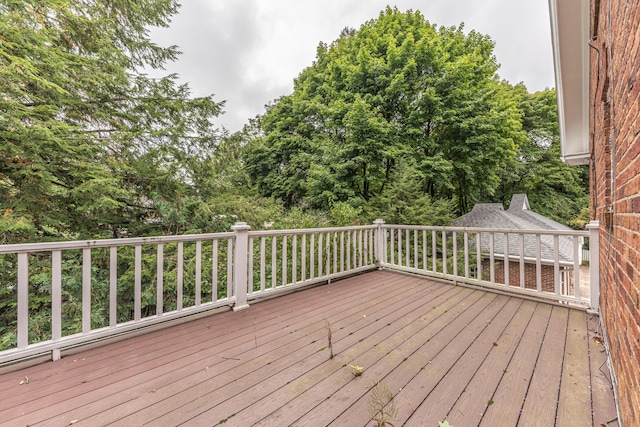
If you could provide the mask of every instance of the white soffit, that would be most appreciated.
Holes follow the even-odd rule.
[[[569,165],[589,164],[589,146],[589,29],[590,22],[589,0],[549,0],[552,40],[559,119],[562,159]]]

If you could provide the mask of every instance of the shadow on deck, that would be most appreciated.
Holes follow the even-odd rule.
[[[0,375],[0,424],[14,426],[65,425],[187,425],[358,426],[372,425],[371,387],[378,381],[392,391],[397,412],[391,421],[394,426],[437,426],[444,418],[454,427],[483,425],[492,426],[585,426],[616,425],[616,412],[597,317],[581,311],[465,287],[460,287],[387,271],[377,271],[264,301],[240,312],[229,311],[80,352],[58,360]],[[331,326],[334,359],[329,359],[327,320]],[[362,376],[354,376],[350,364],[363,367]]]

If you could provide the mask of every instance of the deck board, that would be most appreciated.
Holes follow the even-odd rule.
[[[581,356],[588,352],[588,336],[586,324],[587,320],[582,314],[575,311],[570,311],[568,325],[569,332],[566,343],[563,368],[558,406],[557,425],[563,426],[582,425],[587,425],[592,422],[592,413],[583,409],[591,407],[590,376],[589,359]]]
[[[324,425],[371,426],[370,394],[373,383],[380,382],[392,390],[398,411],[392,425],[435,425],[445,417],[453,425],[568,425],[579,418],[580,425],[597,425],[615,418],[615,408],[596,317],[580,311],[386,271],[377,271],[260,302],[241,312],[225,311],[178,325],[80,351],[56,361],[0,374],[0,425],[56,426],[61,425],[130,425],[319,426]],[[326,321],[330,321],[335,358],[329,360]],[[361,377],[352,376],[351,364],[364,367]],[[19,384],[28,375],[29,384]]]

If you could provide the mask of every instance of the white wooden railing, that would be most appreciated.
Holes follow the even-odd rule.
[[[286,230],[252,231],[246,223],[236,223],[228,233],[10,245],[0,245],[0,287],[7,291],[0,294],[5,312],[2,316],[14,316],[15,340],[0,355],[0,364],[50,352],[55,361],[63,349],[226,306],[239,310],[246,309],[251,301],[314,284],[325,283],[344,276],[381,268],[398,270],[460,284],[476,285],[594,309],[598,309],[598,243],[597,224],[592,224],[591,231],[558,232],[389,225],[378,219],[371,226]],[[590,236],[591,278],[590,292],[584,292],[580,286],[580,243],[584,236]],[[50,298],[40,311],[30,308],[31,302],[42,298]],[[569,241],[574,255],[569,261],[560,254]],[[552,290],[545,284],[544,271],[553,271]],[[532,257],[526,250],[532,246],[536,249]],[[16,306],[13,313],[6,312],[6,307]],[[533,282],[529,280],[531,270],[535,272]]]
[[[516,293],[556,302],[568,303],[598,310],[599,280],[598,273],[591,273],[587,279],[581,277],[582,239],[598,232],[597,228],[591,231],[557,231],[415,226],[395,225],[383,225],[383,252],[381,258],[381,268],[395,269],[435,278]],[[597,253],[598,245],[594,245],[590,250]],[[590,254],[598,259],[598,254]]]

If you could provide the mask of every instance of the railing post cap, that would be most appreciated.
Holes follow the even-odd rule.
[[[376,219],[375,221],[374,219],[374,224],[377,225],[381,225],[385,223],[386,222],[382,219]]]
[[[587,229],[595,229],[599,228],[600,224],[600,221],[598,220],[591,220],[586,226]]]
[[[247,231],[251,229],[251,227],[245,222],[237,222],[230,228],[234,231]]]

